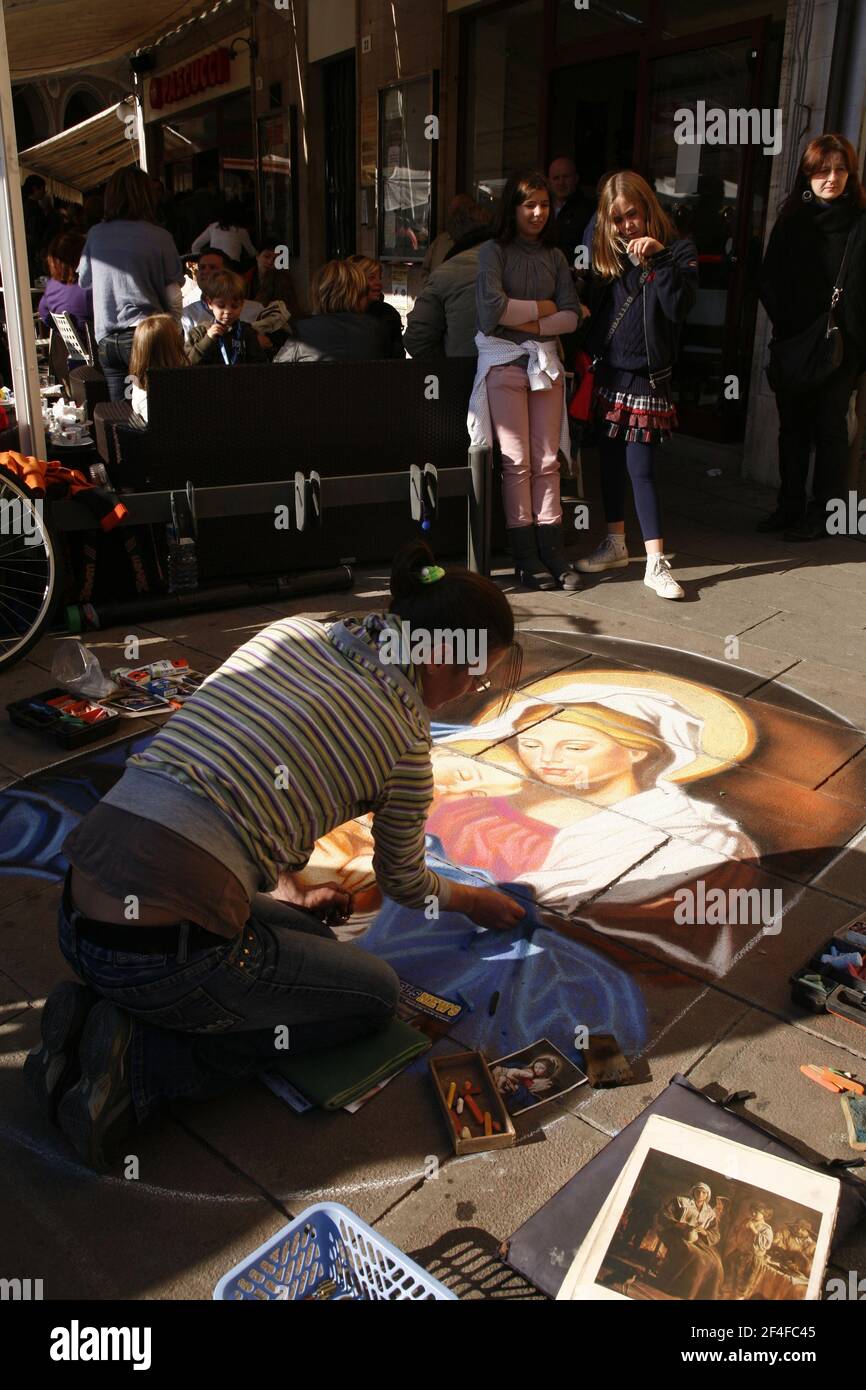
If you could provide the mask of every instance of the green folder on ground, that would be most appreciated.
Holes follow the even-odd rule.
[[[432,1046],[431,1038],[396,1018],[383,1030],[371,1036],[294,1057],[288,1056],[271,1065],[270,1070],[285,1078],[316,1106],[328,1109],[339,1109],[358,1099],[378,1084],[404,1068],[413,1060]]]

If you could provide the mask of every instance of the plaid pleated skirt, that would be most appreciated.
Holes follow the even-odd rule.
[[[609,437],[621,439],[627,443],[636,442],[655,444],[663,442],[677,426],[677,414],[666,384],[653,387],[648,377],[637,373],[602,365],[597,369],[593,401],[594,413],[599,424]]]

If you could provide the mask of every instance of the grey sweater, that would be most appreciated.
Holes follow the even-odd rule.
[[[79,264],[79,284],[84,288],[92,288],[96,342],[112,331],[133,328],[143,319],[153,314],[173,311],[166,293],[166,285],[183,283],[183,268],[174,242],[168,231],[146,221],[119,219],[96,224],[89,232]]]
[[[563,253],[558,247],[547,247],[538,242],[518,237],[504,246],[492,239],[480,246],[476,292],[477,326],[482,333],[517,343],[531,338],[544,343],[555,340],[558,332],[570,332],[576,327],[579,301],[571,271]],[[502,324],[502,317],[507,313],[509,300],[528,301],[524,320],[535,318],[531,303],[546,299],[554,300],[559,311],[569,311],[575,315],[574,322],[557,324],[555,330],[532,334]]]
[[[408,317],[403,337],[404,346],[412,358],[444,355],[450,357],[476,357],[478,352],[475,344],[476,322],[476,279],[478,271],[480,245],[476,245],[446,260],[429,276]]]

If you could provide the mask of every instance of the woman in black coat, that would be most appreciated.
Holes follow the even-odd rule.
[[[860,374],[866,369],[866,194],[859,178],[856,151],[846,138],[827,133],[810,142],[803,156],[795,189],[784,204],[771,235],[762,270],[760,295],[778,341],[795,337],[827,312],[843,261],[842,291],[835,313],[844,348],[842,363],[827,381],[813,390],[775,388],[779,420],[779,463],[781,483],[776,510],[757,525],[760,532],[784,531],[786,541],[812,540],[827,535],[827,502],[842,494],[848,450],[847,404]],[[811,504],[807,504],[806,486],[811,448],[814,444],[815,460]]]
[[[290,324],[291,335],[273,360],[279,363],[292,362],[388,359],[393,355],[388,328],[382,321],[366,312],[368,293],[367,280],[361,268],[350,260],[333,260],[321,268],[312,279],[310,290],[311,316]]]

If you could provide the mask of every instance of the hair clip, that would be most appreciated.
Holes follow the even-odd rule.
[[[420,571],[421,582],[427,584],[435,582],[445,576],[445,570],[441,567],[437,565],[424,566]]]

